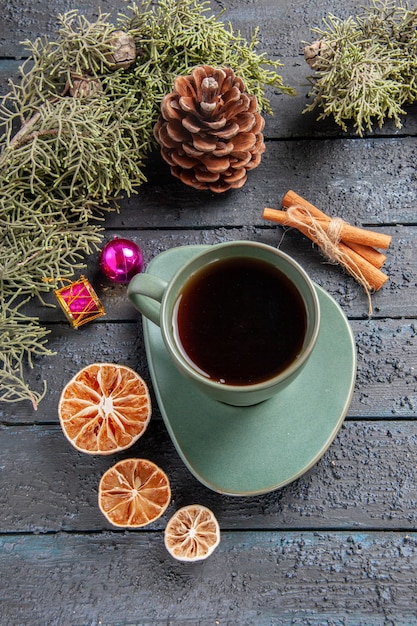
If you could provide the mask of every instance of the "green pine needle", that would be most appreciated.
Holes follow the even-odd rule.
[[[362,14],[344,21],[332,15],[328,15],[323,28],[314,30],[321,44],[320,52],[312,68],[317,72],[312,78],[313,86],[310,94],[314,101],[305,108],[305,112],[320,108],[319,120],[330,116],[345,132],[348,128],[347,123],[352,120],[356,133],[362,137],[365,131],[372,132],[375,123],[381,128],[387,119],[392,119],[398,129],[402,126],[401,118],[406,114],[403,106],[415,102],[417,95],[417,9],[409,10],[406,4],[398,5],[390,0],[373,0],[371,6]]]
[[[0,124],[3,128],[0,157],[0,356],[0,400],[7,402],[29,399],[35,408],[46,390],[34,392],[25,381],[25,366],[33,367],[37,357],[51,355],[46,345],[48,331],[35,319],[21,313],[22,304],[35,297],[43,301],[43,295],[85,266],[85,258],[100,246],[102,239],[101,223],[107,211],[118,209],[115,198],[132,195],[145,180],[144,163],[154,146],[153,131],[163,96],[172,90],[175,76],[190,73],[195,65],[231,66],[246,83],[247,90],[257,96],[260,108],[272,112],[265,90],[270,87],[292,95],[292,88],[285,86],[277,70],[282,65],[257,53],[257,31],[249,42],[209,12],[209,4],[188,0],[162,0],[156,5],[150,0],[140,5],[134,4],[112,24],[108,15],[101,14],[95,22],[91,22],[74,10],[59,17],[60,26],[54,39],[41,38],[25,42],[30,57],[21,65],[21,80],[17,85],[10,80],[10,90],[0,103]],[[134,38],[137,54],[135,64],[127,69],[110,67],[108,56],[113,52],[111,37],[114,30],[123,30]],[[71,97],[69,93],[77,77],[87,77],[92,89],[85,97]]]

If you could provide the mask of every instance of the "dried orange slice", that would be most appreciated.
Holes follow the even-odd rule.
[[[98,500],[100,509],[104,516],[115,526],[135,528],[144,526],[154,521],[162,515],[170,503],[171,497],[170,483],[166,474],[154,463],[145,459],[131,459],[123,459],[106,471],[100,480]]]
[[[198,504],[183,507],[177,511],[171,518],[166,526],[164,538],[166,548],[171,555],[178,560],[183,561],[193,561],[202,560],[208,557],[218,545],[220,541],[220,528],[214,513],[206,507]]]
[[[77,450],[88,453],[106,455],[124,450],[131,446],[146,431],[151,415],[151,401],[148,388],[143,379],[133,370],[125,366],[109,363],[95,363],[87,366],[79,371],[66,385],[61,394],[58,407],[59,418],[65,436]]]

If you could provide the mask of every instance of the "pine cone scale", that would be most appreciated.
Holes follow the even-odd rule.
[[[237,115],[236,118],[237,121],[235,122],[239,128],[240,132],[254,132],[254,128],[256,131],[256,120],[254,116],[250,113],[245,112]],[[262,129],[259,129],[255,132],[258,132],[264,128],[262,126]]]
[[[256,142],[256,135],[252,133],[239,133],[234,139],[234,150],[242,152],[251,151],[255,148]]]
[[[161,111],[162,117],[166,120],[177,119],[181,120],[183,116],[182,115],[181,110],[174,96],[168,96],[170,95],[164,97],[161,103]]]
[[[189,96],[182,96],[179,100],[179,108],[184,111],[190,113],[194,115],[197,115],[197,110],[195,106],[195,99],[194,99]]]
[[[222,99],[223,101],[223,106],[229,105],[240,101],[242,95],[241,90],[237,87],[235,86],[230,89],[230,91],[225,94]]]
[[[216,132],[222,129],[226,126],[227,122],[226,118],[222,118],[217,120],[209,122],[205,120],[204,122],[204,126],[206,127],[209,132],[212,131],[216,131]]]
[[[192,169],[200,164],[200,160],[195,158],[189,157],[187,155],[183,154],[176,153],[172,153],[172,161],[175,166],[179,166],[184,169],[188,170]]]
[[[251,152],[240,153],[232,152],[230,162],[230,167],[235,169],[239,168],[241,169],[246,168],[251,161],[252,157]]]
[[[259,164],[261,160],[261,153],[260,153],[253,155],[250,163],[248,164],[247,169],[248,171],[256,168]]]
[[[218,144],[216,148],[213,152],[214,157],[215,156],[225,156],[231,154],[234,150],[234,144],[230,142],[231,143],[225,144]]]
[[[216,149],[217,143],[216,137],[213,137],[209,135],[203,134],[196,134],[192,138],[192,143],[194,147],[204,153],[211,153]]]
[[[218,181],[220,177],[220,174],[215,172],[210,172],[207,170],[203,170],[199,168],[195,170],[195,176],[197,180],[201,183],[212,183]]]
[[[184,142],[183,147],[183,151],[189,156],[198,159],[203,156],[204,153],[196,149],[195,148],[194,146]]]
[[[255,121],[255,125],[251,130],[251,132],[257,135],[257,137],[262,134],[263,131],[265,126],[265,121],[263,117],[259,116],[258,116]]]
[[[174,91],[165,96],[161,104],[161,114],[154,128],[154,136],[160,145],[162,157],[171,166],[171,173],[187,185],[200,189],[208,189],[217,193],[243,186],[247,178],[247,172],[259,164],[261,156],[265,149],[263,136],[264,120],[258,111],[256,96],[246,93],[243,81],[229,68],[213,68],[209,66],[202,66],[194,69],[191,75],[177,77],[174,82]]]
[[[224,115],[229,118],[233,116],[234,117],[243,112],[247,111],[249,108],[250,102],[249,98],[243,95],[239,100],[235,102],[235,101],[231,102],[224,106],[223,111]]]
[[[157,122],[154,129],[154,134],[158,133],[158,137],[165,147],[165,151],[170,150],[175,150],[179,143],[175,141],[170,138],[167,131],[167,127],[162,124],[160,126]]]
[[[197,94],[193,86],[190,82],[186,76],[180,76],[175,79],[174,85],[174,89],[179,96],[183,96],[192,97],[193,99],[197,99]]]
[[[230,165],[230,161],[228,157],[217,157],[210,154],[209,155],[205,155],[201,158],[202,164],[206,167],[208,171],[217,173],[224,172],[228,170]]]
[[[243,179],[246,180],[247,174],[246,176],[246,171],[242,169],[236,170],[229,169],[225,174],[225,179],[229,184],[236,183],[243,180]]]
[[[184,127],[179,120],[173,120],[173,122],[166,127],[167,134],[175,143],[182,142],[188,142],[190,138],[190,134]]]
[[[182,124],[190,133],[194,133],[196,134],[200,132],[201,132],[201,124],[199,124],[197,119],[193,117],[189,116],[182,118]],[[168,126],[169,124],[171,122],[168,122]]]

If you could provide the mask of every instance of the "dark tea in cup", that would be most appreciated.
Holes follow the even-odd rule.
[[[319,331],[320,313],[318,296],[313,283],[301,266],[282,251],[262,243],[247,241],[235,241],[197,248],[191,259],[186,252],[187,260],[167,279],[153,274],[151,269],[134,277],[128,287],[128,296],[136,308],[159,327],[166,348],[175,366],[185,378],[212,400],[238,406],[249,406],[266,400],[283,390],[296,379],[306,364],[314,348]]]
[[[184,285],[176,302],[172,321],[175,339],[185,359],[202,375],[214,381],[229,385],[251,385],[265,381],[280,374],[296,359],[302,350],[307,330],[307,313],[303,298],[291,280],[276,267],[261,259],[249,257],[232,257],[214,261],[193,274]]]

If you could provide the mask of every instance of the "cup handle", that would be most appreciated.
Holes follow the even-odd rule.
[[[160,327],[160,305],[168,283],[158,277],[144,273],[133,277],[128,286],[127,294],[130,300],[137,310]]]

